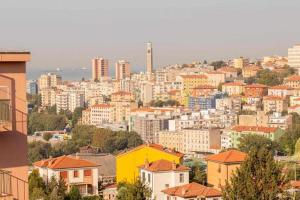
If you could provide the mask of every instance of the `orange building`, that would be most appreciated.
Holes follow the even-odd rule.
[[[28,200],[28,176],[27,143],[27,111],[26,88],[26,64],[31,58],[30,52],[0,52],[0,150],[0,175],[1,179],[0,183],[0,196],[9,195],[11,199]]]
[[[227,180],[230,181],[230,178],[237,168],[240,167],[241,163],[245,160],[247,154],[244,153],[236,150],[230,150],[225,152],[214,155],[208,156],[206,157],[207,165],[207,183],[211,185],[215,188],[220,188],[224,186],[225,186]]]
[[[262,84],[253,84],[245,86],[245,96],[258,97],[262,97],[266,95],[267,93],[267,86]]]
[[[252,65],[245,67],[242,69],[242,76],[245,78],[253,77],[256,76],[257,72],[261,70],[262,70],[262,68],[258,66]]]

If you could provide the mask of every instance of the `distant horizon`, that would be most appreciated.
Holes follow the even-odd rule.
[[[36,70],[60,67],[73,68],[70,66],[82,66],[89,67],[93,57],[99,56],[109,59],[111,68],[114,68],[114,63],[120,59],[127,59],[134,68],[146,66],[146,42],[151,41],[153,45],[154,59],[154,67],[161,67],[171,64],[180,64],[206,60],[210,61],[227,59],[242,56],[255,59],[271,55],[287,55],[287,49],[300,43],[300,28],[296,19],[300,19],[300,1],[262,0],[245,1],[239,0],[192,0],[188,1],[172,0],[157,0],[147,1],[133,0],[116,2],[112,1],[90,0],[89,2],[78,0],[62,0],[43,1],[31,0],[23,1],[11,0],[2,2],[0,9],[0,21],[2,25],[0,42],[1,48],[21,50],[26,49],[32,53],[32,61],[28,63],[28,70]]]

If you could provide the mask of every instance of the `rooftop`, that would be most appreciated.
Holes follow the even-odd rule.
[[[256,126],[235,126],[231,129],[238,132],[249,131],[254,131],[267,133],[271,133],[276,131],[278,129],[274,127],[270,127]]]
[[[213,188],[207,187],[197,183],[192,182],[192,183],[187,184],[185,185],[174,187],[163,190],[162,192],[171,196],[181,197],[184,198],[203,197],[207,198],[212,197],[219,197],[221,196],[221,192]]]
[[[56,158],[51,158],[35,162],[33,165],[39,167],[43,167],[53,169],[59,169],[76,168],[95,167],[97,167],[97,165],[95,163],[81,159],[69,157],[64,155]]]
[[[246,153],[236,150],[228,150],[228,151],[213,155],[207,156],[206,159],[207,161],[211,161],[221,163],[240,163],[244,161],[247,155]]]
[[[189,169],[188,167],[174,163],[171,162],[166,160],[160,159],[162,160],[158,160],[151,163],[145,163],[145,165],[140,166],[140,168],[153,172],[170,171],[188,171]]]

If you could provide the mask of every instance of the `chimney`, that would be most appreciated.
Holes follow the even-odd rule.
[[[79,159],[78,151],[77,153],[76,151],[75,158],[78,159]]]
[[[146,157],[145,164],[145,168],[149,168],[149,162],[147,158]]]
[[[172,163],[172,170],[176,170],[177,166],[177,165],[174,160]]]

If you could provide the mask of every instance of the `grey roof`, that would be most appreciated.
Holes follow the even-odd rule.
[[[72,155],[73,156],[77,156],[81,159],[87,160],[95,163],[100,166],[98,168],[99,172],[99,176],[115,176],[116,174],[116,160],[115,156],[111,154],[101,153],[96,154],[88,153],[77,153]]]

